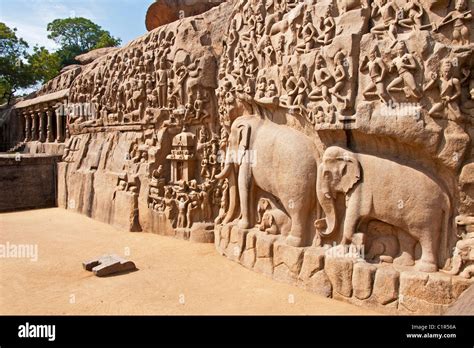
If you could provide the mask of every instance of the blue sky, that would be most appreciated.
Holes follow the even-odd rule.
[[[47,32],[46,27],[48,23],[57,18],[78,17],[88,18],[110,32],[114,36],[122,39],[122,45],[135,38],[146,33],[145,22],[146,11],[153,0],[0,0],[0,22],[4,22],[10,27],[18,28],[17,34],[28,42],[31,47],[37,44],[53,51],[56,47],[55,43],[47,38]]]

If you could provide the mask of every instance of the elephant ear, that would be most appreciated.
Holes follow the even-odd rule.
[[[360,163],[354,155],[350,154],[345,154],[344,156],[337,159],[342,162],[341,179],[340,184],[340,188],[343,192],[347,194],[352,187],[360,180],[361,176]]]
[[[239,137],[238,158],[238,164],[241,165],[243,161],[243,159],[250,145],[251,127],[246,125],[242,125],[238,127],[239,129]]]

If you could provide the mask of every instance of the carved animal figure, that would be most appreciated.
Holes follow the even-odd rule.
[[[216,179],[229,178],[230,205],[224,224],[237,217],[238,210],[240,206],[241,217],[238,223],[239,227],[244,229],[252,227],[251,214],[255,208],[256,204],[253,200],[255,185],[279,199],[284,209],[291,219],[291,231],[286,240],[287,244],[294,246],[302,246],[308,243],[311,218],[316,206],[316,196],[315,192],[317,165],[315,147],[309,138],[290,127],[279,125],[267,120],[263,120],[256,116],[243,116],[235,120],[232,125],[226,156],[225,167]]]
[[[438,270],[438,254],[442,235],[447,236],[451,205],[449,196],[443,188],[428,175],[415,169],[393,161],[365,154],[357,154],[340,147],[334,146],[328,148],[324,153],[318,173],[317,188],[318,199],[325,213],[328,227],[325,234],[330,234],[339,228],[339,218],[336,211],[336,197],[340,194],[345,195],[346,203],[346,209],[343,230],[342,244],[349,244],[360,223],[372,220],[379,220],[404,230],[417,240],[420,244],[422,253],[421,258],[417,263],[416,269],[427,272],[434,272]],[[408,253],[413,258],[414,249]]]

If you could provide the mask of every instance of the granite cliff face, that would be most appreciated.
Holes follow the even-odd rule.
[[[395,312],[412,313],[441,313],[471,284],[474,208],[472,149],[474,94],[472,11],[468,2],[460,0],[454,2],[406,0],[394,1],[340,0],[334,1],[252,0],[223,2],[200,14],[164,24],[124,46],[58,77],[40,91],[37,98],[17,105],[17,115],[23,115],[27,148],[42,150],[51,139],[65,140],[63,161],[58,164],[58,205],[128,230],[158,233],[201,242],[214,242],[219,253],[256,271],[330,297]],[[37,108],[44,104],[50,109],[57,100],[67,101],[68,107],[55,107],[56,126],[64,123],[64,130],[54,127]],[[59,99],[48,96],[66,91]]]

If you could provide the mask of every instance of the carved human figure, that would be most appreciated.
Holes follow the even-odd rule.
[[[194,118],[197,119],[202,120],[209,116],[209,114],[205,107],[205,105],[209,102],[209,98],[207,96],[203,96],[201,91],[199,90],[198,90],[195,101],[194,102],[194,108],[195,114]]]
[[[207,222],[207,221],[211,221],[212,215],[212,208],[210,198],[210,192],[212,188],[212,187],[207,181],[200,186],[201,190],[199,193],[199,199],[201,203],[201,205],[202,219]]]
[[[465,23],[472,20],[472,12],[468,9],[468,5],[466,0],[456,0],[455,9],[447,14],[442,20],[442,21],[433,27],[436,32],[441,27],[448,24],[453,22],[452,41],[454,45],[469,45],[470,35],[470,31],[469,26]]]
[[[283,57],[285,53],[285,37],[284,35],[280,35],[278,40],[278,44],[276,48],[276,56],[278,66],[283,64]]]
[[[382,35],[387,33],[389,37],[392,41],[396,41],[397,34],[397,30],[396,26],[398,17],[398,10],[394,1],[380,0],[380,2],[374,1],[372,4],[371,18],[376,19],[380,17],[380,23],[376,24],[372,27],[371,32],[376,35]]]
[[[344,109],[346,109],[348,105],[349,100],[340,95],[348,80],[349,76],[348,71],[348,62],[346,56],[343,51],[338,51],[334,57],[334,75],[335,83],[334,87],[330,88],[329,92],[337,98],[340,101],[345,103]]]
[[[307,68],[305,64],[301,64],[298,75],[297,88],[297,93],[296,97],[293,102],[293,105],[301,107],[305,105],[306,99],[308,94],[309,84],[306,77],[307,73]]]
[[[298,81],[296,77],[294,75],[292,67],[288,67],[285,74],[283,78],[284,86],[285,84],[286,96],[286,100],[282,98],[286,105],[287,106],[291,106],[293,105],[298,93]]]
[[[333,8],[332,3],[327,7],[323,17],[320,18],[320,26],[319,30],[320,34],[316,40],[319,43],[323,45],[329,45],[333,40],[335,36],[336,30],[336,26],[335,21],[331,14]]]
[[[420,29],[422,25],[422,21],[424,10],[420,3],[417,2],[417,0],[410,0],[402,7],[401,12],[404,18],[399,18],[398,25],[404,28],[413,29]]]
[[[459,275],[467,279],[471,277],[471,274],[474,274],[474,232],[472,232],[472,227],[474,223],[474,219],[472,216],[464,215],[460,215],[456,217],[455,221],[458,227],[465,228],[464,233],[460,236],[461,238],[456,244],[451,263],[451,269],[446,273],[453,275]]]
[[[392,60],[391,70],[396,69],[398,76],[387,86],[387,90],[391,97],[393,98],[392,92],[404,92],[406,98],[413,97],[417,99],[421,99],[421,94],[418,88],[414,75],[414,71],[416,70],[417,66],[416,62],[412,54],[408,53],[404,41],[399,41],[397,48],[397,56]]]
[[[316,36],[318,33],[315,27],[314,27],[311,13],[310,9],[304,13],[303,25],[300,30],[299,35],[302,39],[304,41],[296,46],[296,51],[299,53],[307,53],[311,51],[314,47],[316,42]]]
[[[191,191],[189,194],[189,201],[188,203],[186,216],[187,222],[187,228],[191,228],[192,225],[195,220],[197,212],[200,207],[199,196],[196,191]]]
[[[445,117],[447,114],[447,118],[453,121],[459,122],[462,118],[458,103],[461,96],[461,84],[459,80],[452,75],[452,63],[449,61],[444,61],[441,67],[439,79],[437,73],[432,73],[430,81],[424,86],[424,91],[431,89],[437,85],[440,93],[441,102],[435,103],[429,111],[428,114],[433,117]]]
[[[254,52],[253,45],[249,44],[246,53],[245,66],[246,64],[245,71],[245,75],[247,78],[254,79],[257,74],[259,68],[257,59],[255,56]]]
[[[266,67],[270,67],[275,64],[276,61],[275,56],[275,50],[273,47],[271,40],[269,36],[268,35],[265,44],[265,46],[262,51],[264,58],[265,65]]]
[[[315,66],[315,70],[313,75],[312,84],[312,90],[308,97],[309,100],[313,101],[326,100],[329,104],[331,101],[331,97],[329,94],[329,84],[333,82],[333,77],[329,70],[326,66],[326,63],[322,55],[319,54],[316,58]]]
[[[189,200],[188,196],[184,194],[181,194],[179,198],[176,201],[177,206],[178,210],[177,227],[180,228],[184,228],[186,225],[187,203],[188,205]]]
[[[256,99],[260,99],[264,97],[265,97],[265,95],[267,87],[267,82],[265,76],[258,77],[256,90],[255,97]]]
[[[156,83],[158,95],[158,107],[160,108],[164,108],[167,106],[168,88],[168,73],[166,68],[166,64],[164,60],[161,60],[159,64],[158,68],[156,72]]]
[[[275,80],[271,79],[268,82],[267,88],[266,90],[265,97],[270,98],[277,97],[278,95],[278,89],[276,85]]]
[[[370,78],[370,82],[367,86],[362,93],[365,98],[368,98],[373,96],[377,96],[382,103],[388,104],[389,100],[385,90],[384,81],[387,74],[387,70],[384,62],[381,57],[377,56],[377,46],[373,46],[375,47],[370,51],[368,56],[362,61],[360,69],[363,72],[368,71]]]
[[[218,224],[222,223],[222,222],[226,216],[229,206],[229,190],[228,179],[224,179],[221,189],[220,188],[221,194],[220,199],[219,212],[217,218],[215,219],[215,223]]]

